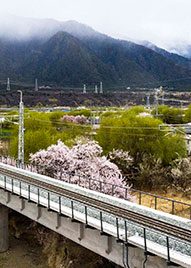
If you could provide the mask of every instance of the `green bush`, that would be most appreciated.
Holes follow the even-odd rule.
[[[163,121],[164,123],[171,124],[183,124],[184,119],[184,110],[183,110],[179,108],[174,108],[166,106],[159,106],[158,109],[158,114],[159,119]],[[155,108],[152,112],[152,115],[154,115],[156,114],[156,110]]]
[[[100,144],[104,148],[104,153],[108,153],[114,149],[121,149],[125,151],[129,151],[131,156],[134,158],[135,162],[139,163],[142,161],[144,154],[150,154],[156,157],[161,159],[163,165],[168,165],[170,162],[179,157],[186,157],[186,146],[185,142],[180,135],[176,134],[172,134],[166,135],[166,132],[161,132],[159,129],[159,125],[162,124],[162,121],[154,118],[141,116],[137,115],[138,111],[136,109],[132,109],[128,111],[123,113],[123,115],[118,116],[118,114],[107,117],[102,120],[98,133],[97,138]]]

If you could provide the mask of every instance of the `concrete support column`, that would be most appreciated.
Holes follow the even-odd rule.
[[[8,229],[8,208],[2,205],[0,205],[0,253],[7,251],[9,246]]]

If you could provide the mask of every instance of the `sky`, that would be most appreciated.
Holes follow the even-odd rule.
[[[62,21],[71,20],[75,20],[79,22],[84,23],[92,27],[96,30],[114,37],[126,39],[126,38],[142,40],[148,40],[164,48],[168,43],[175,42],[187,42],[191,44],[191,0],[5,0],[0,0],[0,10],[1,14],[7,14],[35,18],[50,18]]]

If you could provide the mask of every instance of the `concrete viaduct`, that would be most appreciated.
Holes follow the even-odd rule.
[[[121,199],[96,192],[63,182],[59,182],[52,178],[0,163],[0,169],[13,172],[19,175],[18,177],[4,174],[6,173],[0,171],[0,252],[7,251],[9,246],[8,225],[8,210],[12,209],[23,215],[56,232],[61,235],[102,256],[122,267],[133,268],[140,268],[144,267],[148,268],[181,267],[191,268],[191,257],[188,253],[184,253],[184,249],[180,251],[168,245],[161,244],[149,237],[164,236],[164,241],[167,236],[161,233],[153,235],[151,229],[148,230],[140,226],[130,222],[123,224],[123,219],[117,219],[117,226],[116,219],[113,215],[103,214],[96,210],[69,199],[61,199],[53,193],[47,193],[43,189],[35,188],[35,186],[20,181],[19,176],[30,176],[39,181],[47,182],[53,185],[57,185],[64,189],[69,189],[74,192],[82,193],[85,196],[90,196],[111,204],[126,208],[130,207],[134,210],[140,210],[144,213],[165,219],[180,225],[187,226],[191,229],[191,225],[190,220],[185,219],[138,205]],[[167,242],[174,240],[170,236]],[[189,242],[185,247],[189,249]],[[147,230],[147,237],[144,236]],[[183,240],[180,244],[184,244]],[[128,231],[123,228],[128,228]]]

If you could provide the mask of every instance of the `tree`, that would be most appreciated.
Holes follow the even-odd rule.
[[[128,151],[119,150],[113,149],[113,151],[111,151],[108,155],[109,160],[117,165],[119,169],[124,173],[122,174],[126,174],[128,169],[132,167],[133,162],[133,158],[130,156]]]
[[[66,115],[62,117],[61,120],[67,122],[78,124],[88,124],[88,122],[87,118],[83,115],[79,115],[75,116],[71,115]]]
[[[189,106],[185,113],[184,120],[185,123],[190,123],[191,121],[191,105],[189,105]]]
[[[57,112],[53,112],[49,113],[49,120],[51,121],[52,125],[58,128],[59,126],[60,128],[60,120],[63,116],[65,113],[60,111],[55,111]]]
[[[188,195],[190,198],[191,190],[191,186],[190,188],[191,182],[191,159],[190,157],[186,157],[188,158],[178,159],[174,161],[173,160],[171,174],[173,178],[173,185],[171,186],[175,187],[176,190],[182,190],[184,194],[184,195]]]
[[[91,110],[87,109],[83,109],[79,110],[72,110],[72,111],[68,113],[68,115],[72,115],[75,116],[80,115],[81,116],[82,115],[86,117],[87,118],[89,118],[91,115]]]
[[[160,120],[161,120],[165,123],[170,124],[183,124],[184,112],[184,110],[179,108],[174,108],[166,106],[159,106],[158,109],[159,116]],[[155,108],[152,112],[153,115],[155,115],[156,111],[155,112]]]
[[[66,146],[63,142],[59,141],[56,145],[52,145],[45,150],[40,150],[39,152],[30,155],[30,159],[31,163],[41,166],[42,172],[51,174],[52,170],[56,172],[57,178],[62,178],[64,181],[70,173],[72,176],[71,180],[75,183],[78,183],[78,176],[81,176],[81,186],[86,187],[88,182],[91,184],[91,189],[100,191],[100,187],[105,193],[112,194],[112,184],[118,185],[114,190],[114,194],[120,197],[124,196],[125,189],[121,188],[125,186],[122,175],[119,169],[115,164],[110,162],[105,156],[101,156],[102,150],[98,143],[94,141],[90,141],[83,143],[79,140],[77,144],[70,148]],[[132,201],[133,199],[128,192],[128,199]],[[128,190],[131,187],[126,186]],[[90,181],[89,179],[94,179]]]
[[[58,113],[52,115],[42,112],[30,112],[29,115],[26,115],[24,121],[24,129],[25,127],[24,136],[24,149],[25,153],[24,155],[25,161],[29,161],[29,154],[37,152],[41,149],[45,149],[52,144],[56,143],[59,139],[64,142],[70,144],[72,139],[73,140],[78,136],[85,135],[89,135],[89,131],[91,128],[91,126],[83,126],[81,123],[84,117],[82,116],[75,116],[80,119],[78,120],[79,124],[73,124],[68,122],[64,122],[60,120],[62,114]],[[12,132],[12,136],[10,146],[10,156],[17,158],[18,154],[18,125],[14,125]],[[58,118],[60,119],[54,122],[54,118]]]
[[[103,119],[99,128],[97,138],[105,153],[110,153],[113,149],[117,149],[125,151],[129,151],[130,154],[134,159],[136,163],[140,163],[142,161],[144,154],[150,154],[156,157],[161,159],[164,165],[168,165],[170,162],[179,157],[186,157],[186,145],[184,141],[180,135],[165,135],[168,133],[159,131],[159,125],[163,123],[160,120],[153,118],[141,116],[132,109],[126,112],[121,115],[116,114]]]

